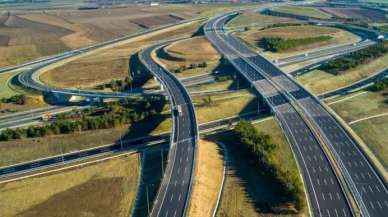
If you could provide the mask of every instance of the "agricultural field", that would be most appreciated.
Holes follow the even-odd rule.
[[[0,10],[0,67],[13,64],[17,64],[72,49],[82,47],[121,36],[145,30],[151,28],[176,22],[184,19],[188,19],[200,16],[205,16],[217,11],[227,10],[234,7],[223,6],[219,7],[211,6],[210,9],[202,6],[188,5],[166,5],[155,7],[133,5],[126,8],[113,8],[93,10],[59,9],[37,10],[18,10],[12,11],[4,10]]]
[[[388,20],[386,15],[388,14],[380,10],[361,8],[353,7],[355,8],[329,8],[324,7],[319,9],[335,17],[346,19],[355,19],[363,21],[374,22],[387,22]]]
[[[367,91],[357,92],[348,96],[332,99],[327,102],[330,107],[356,132],[372,151],[383,165],[386,170],[388,169],[388,148],[386,145],[386,141],[388,141],[387,128],[388,130],[388,91],[386,88],[384,91],[374,92]]]
[[[250,44],[250,45],[258,50],[271,59],[276,59],[301,53],[311,50],[320,48],[324,46],[331,46],[340,44],[345,43],[349,43],[357,41],[361,38],[349,32],[341,30],[337,28],[317,26],[305,25],[300,26],[290,26],[271,28],[266,29],[259,31],[252,29],[246,32],[243,32],[236,34],[241,38]],[[280,52],[275,52],[265,51],[260,46],[261,39],[266,38],[296,39],[304,39],[309,38],[320,37],[322,36],[327,36],[331,37],[330,39],[318,42],[296,47],[292,49],[286,51]]]
[[[92,216],[96,217],[113,216],[123,217],[129,215],[134,203],[137,190],[137,185],[140,163],[137,154],[128,154],[119,157],[87,163],[80,165],[52,171],[47,171],[41,174],[18,180],[4,182],[0,183],[0,210],[2,210],[2,217],[22,216],[25,217],[52,217],[54,212],[58,216]]]
[[[307,17],[322,19],[330,19],[332,16],[318,9],[313,7],[293,6],[279,6],[281,7],[272,8],[271,11],[277,12],[290,14],[293,15],[297,15]]]

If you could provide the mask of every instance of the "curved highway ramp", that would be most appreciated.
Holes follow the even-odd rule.
[[[198,128],[193,104],[188,92],[180,81],[171,73],[154,62],[151,56],[153,50],[161,46],[161,44],[157,44],[141,51],[139,55],[141,60],[148,70],[155,75],[155,76],[165,89],[170,100],[173,119],[173,127],[170,142],[170,147],[168,161],[162,182],[152,208],[150,215],[152,217],[180,217],[185,216],[186,210],[190,199],[192,180],[195,164],[195,159],[196,145],[198,141]]]

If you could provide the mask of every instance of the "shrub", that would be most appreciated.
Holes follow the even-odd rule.
[[[266,50],[268,50],[274,52],[279,52],[288,50],[304,45],[312,44],[315,43],[329,40],[333,37],[329,36],[319,36],[317,37],[313,37],[303,38],[293,39],[273,38],[263,38],[259,41],[258,45]]]

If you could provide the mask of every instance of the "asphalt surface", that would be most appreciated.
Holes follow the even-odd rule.
[[[325,108],[317,98],[300,86],[271,62],[257,54],[234,37],[222,31],[225,22],[237,15],[235,14],[227,14],[209,22],[205,31],[208,38],[258,90],[266,98],[292,144],[298,160],[306,185],[312,212],[316,216],[348,216],[352,214],[335,174],[329,167],[329,163],[321,149],[325,145],[330,151],[340,169],[342,175],[345,179],[348,188],[354,197],[364,216],[385,216],[388,211],[388,195],[387,186],[361,151],[355,141],[342,127],[338,122]],[[333,182],[321,182],[326,179],[333,180]],[[297,150],[306,151],[298,155]],[[328,169],[322,171],[322,167]],[[333,198],[332,195],[339,195]]]
[[[140,52],[140,59],[149,71],[155,75],[159,82],[163,85],[166,90],[170,100],[172,109],[173,127],[171,137],[169,154],[167,166],[165,170],[163,179],[151,211],[150,216],[172,216],[177,217],[184,216],[190,199],[191,191],[192,179],[195,163],[195,157],[196,147],[198,140],[198,128],[193,104],[188,92],[180,81],[174,75],[155,63],[151,57],[152,51],[162,45],[158,44],[145,49]]]

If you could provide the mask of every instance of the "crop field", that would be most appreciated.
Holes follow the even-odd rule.
[[[308,17],[316,18],[321,19],[328,19],[332,16],[316,8],[311,7],[295,6],[281,6],[271,9],[271,10],[275,12],[288,13],[288,14],[297,15]]]
[[[139,174],[139,162],[137,154],[130,154],[98,162],[88,164],[72,168],[68,168],[61,171],[48,172],[38,176],[0,184],[0,208],[3,217],[23,216],[24,217],[52,217],[54,212],[56,216],[92,216],[97,217],[114,216],[123,217],[129,215],[133,205],[137,190],[137,182]]]
[[[242,33],[238,33],[238,36],[249,43],[253,47],[257,47],[259,42],[263,38],[273,38],[296,39],[300,39],[312,37],[325,36],[329,36],[332,38],[330,40],[318,42],[303,46],[297,47],[289,51],[279,52],[274,53],[272,52],[265,52],[264,54],[271,59],[275,59],[297,54],[306,51],[319,48],[323,46],[329,46],[344,43],[349,43],[354,42],[359,40],[359,37],[349,32],[341,30],[337,28],[316,26],[306,25],[300,26],[291,26],[272,28],[267,29],[260,31],[252,30]],[[261,51],[263,49],[258,49]]]
[[[342,118],[347,122],[350,126],[362,139],[368,146],[387,170],[388,166],[388,148],[386,145],[386,141],[388,141],[387,128],[388,130],[388,108],[387,99],[388,90],[377,92],[354,93],[353,95],[340,97],[339,99],[333,99],[328,102],[331,108]]]
[[[128,63],[129,57],[143,47],[151,44],[159,40],[166,39],[170,37],[176,37],[191,34],[197,30],[199,23],[192,24],[167,31],[163,31],[147,36],[141,37],[138,39],[116,47],[103,50],[89,56],[82,57],[52,69],[44,73],[40,76],[40,80],[48,84],[59,87],[67,87],[90,88],[94,87],[99,84],[109,82],[114,79],[123,79],[128,76]]]
[[[0,67],[12,64],[16,64],[32,60],[40,57],[54,54],[71,49],[83,47],[92,44],[143,30],[146,28],[158,26],[178,21],[182,19],[187,19],[202,15],[202,13],[207,13],[204,8],[191,5],[167,5],[158,7],[132,6],[127,8],[123,8],[92,10],[84,10],[64,9],[13,11],[0,11]],[[214,6],[212,10],[219,10]]]
[[[365,21],[365,20],[373,22],[385,22],[388,20],[386,16],[387,13],[382,12],[384,11],[371,9],[361,8],[319,8],[323,11],[335,17],[350,19],[356,19]]]

